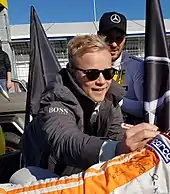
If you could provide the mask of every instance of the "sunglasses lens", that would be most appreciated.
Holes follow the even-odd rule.
[[[115,36],[117,37],[111,36],[107,36],[105,40],[106,43],[108,44],[112,44],[114,42],[119,43],[123,41],[124,37],[125,36],[121,35],[119,36]]]
[[[113,77],[116,71],[117,70],[115,70],[111,68],[112,69],[106,69],[103,71],[103,75],[106,80],[111,80]]]
[[[87,72],[86,71],[86,75],[89,80],[89,81],[93,81],[97,79],[99,76],[100,72],[97,70],[92,70],[94,69],[90,70]]]
[[[101,72],[106,80],[111,80],[113,77],[116,71],[115,69],[111,68],[110,69],[106,69],[102,71],[94,69],[89,70],[85,72],[86,76],[87,77],[89,81],[93,81],[97,79],[99,76]]]

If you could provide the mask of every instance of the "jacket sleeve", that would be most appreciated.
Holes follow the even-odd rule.
[[[121,126],[122,122],[123,124],[123,119],[120,107],[119,106],[118,104],[117,106],[113,107],[112,108],[112,114],[110,118],[111,125],[109,130],[107,136],[109,139],[119,141],[123,139],[124,135],[124,130]]]
[[[6,72],[11,72],[11,66],[8,54],[4,52],[4,59],[6,70]]]
[[[135,71],[132,71],[133,73],[132,77],[133,79],[135,95],[136,95],[137,101],[135,100],[129,99],[125,97],[123,99],[123,104],[121,108],[126,112],[136,117],[143,117],[143,91],[144,75],[143,71],[144,66],[143,61],[137,64],[136,63]]]
[[[61,101],[50,102],[50,104],[44,107],[40,111],[39,115],[41,123],[39,128],[42,132],[42,134],[45,134],[45,138],[50,146],[52,151],[53,157],[59,162],[75,167],[85,169],[94,164],[99,162],[100,150],[104,141],[98,137],[88,136],[78,129],[75,116],[71,109],[66,106]],[[114,147],[113,152],[115,152]],[[115,155],[113,153],[112,157]]]

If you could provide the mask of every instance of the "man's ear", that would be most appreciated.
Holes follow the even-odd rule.
[[[126,49],[126,45],[127,41],[126,34],[125,36],[125,42],[123,47],[124,51]]]

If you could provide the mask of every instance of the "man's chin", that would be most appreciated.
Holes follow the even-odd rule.
[[[119,58],[120,54],[121,53],[116,52],[116,53],[112,55],[112,62],[114,62]]]
[[[96,102],[102,102],[104,99],[104,97],[94,97],[93,95],[92,99]]]
[[[114,62],[120,57],[118,55],[114,55],[113,57],[112,55],[112,62]]]

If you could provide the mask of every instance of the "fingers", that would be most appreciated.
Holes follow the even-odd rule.
[[[132,127],[131,130],[132,128],[138,131],[140,131],[144,130],[144,129],[157,131],[158,129],[158,127],[154,125],[147,123],[142,123],[137,125]]]
[[[140,131],[137,133],[132,134],[134,135],[130,134],[131,138],[129,139],[133,139],[134,144],[136,142],[141,142],[141,141],[153,138],[160,134],[160,132],[158,131],[150,130],[146,129],[142,131]]]
[[[138,150],[139,152],[143,147],[144,149],[145,145],[152,139],[146,139],[140,142],[136,143],[136,145],[134,145],[134,147],[132,151]]]
[[[126,143],[126,145],[128,148],[128,149],[132,151],[141,149],[147,142],[155,137],[160,134],[160,132],[155,130],[146,129],[135,131],[131,128],[127,130],[125,134],[126,134],[126,138],[124,139]]]
[[[158,127],[154,125],[147,123],[142,123],[135,126],[130,124],[124,123],[122,123],[121,126],[123,129],[131,129],[132,128],[134,130],[139,130],[148,129],[156,131],[158,130]]]
[[[137,125],[136,124],[136,129],[140,130],[138,129],[140,128],[147,129],[157,131],[158,129],[159,128],[155,125],[153,125],[149,123],[142,123]]]
[[[137,134],[142,136],[140,137],[143,139],[153,138],[160,134],[160,131],[154,130],[145,129],[143,132],[141,131]]]
[[[147,131],[158,131],[158,127],[154,125],[146,123],[143,123],[139,124],[135,126],[130,127],[126,133],[130,133],[131,137],[132,136],[140,132],[144,133],[147,133]],[[146,129],[146,132],[145,131]]]

